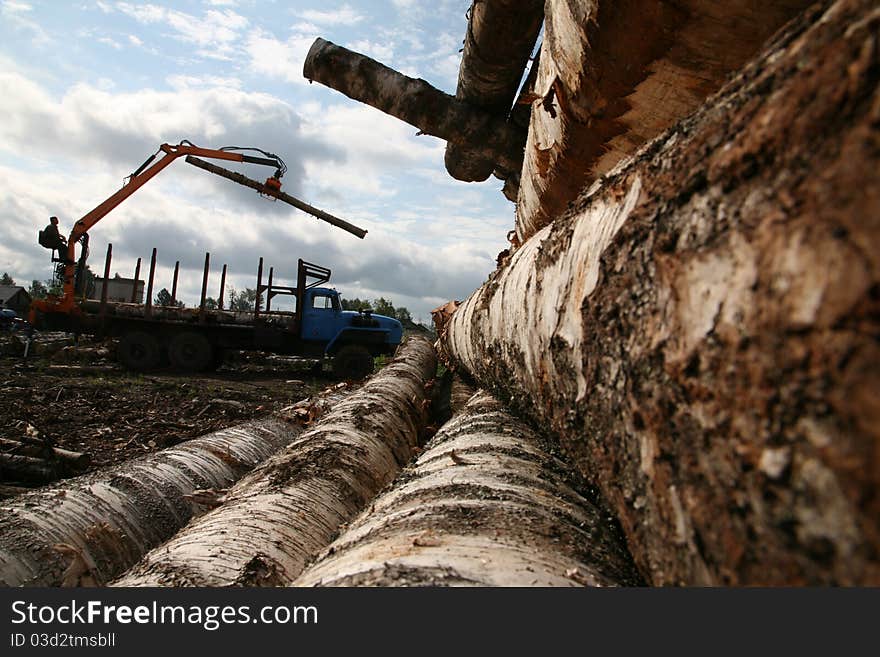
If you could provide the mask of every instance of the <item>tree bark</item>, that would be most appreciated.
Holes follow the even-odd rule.
[[[132,565],[151,548],[166,540],[189,521],[194,512],[194,503],[187,498],[199,489],[224,489],[295,437],[302,429],[280,419],[271,419],[222,430],[129,462],[18,496],[0,503],[0,586],[56,586],[61,584],[71,556],[85,563],[89,579],[99,584],[106,582]],[[67,546],[65,550],[58,551],[57,545]]]
[[[521,243],[560,214],[585,186],[610,170],[617,162],[694,110],[724,83],[728,75],[742,67],[778,28],[810,4],[812,0],[769,0],[760,4],[752,0],[648,0],[547,0],[544,38],[517,205],[517,234]]]
[[[471,7],[456,92],[456,98],[504,119],[508,116],[515,99],[529,58],[536,42],[543,20],[544,0],[483,0],[473,3]],[[448,142],[445,154],[445,165],[452,178],[465,181],[485,181],[496,167],[496,159],[484,157],[480,149]],[[527,137],[524,130],[519,141],[521,151]]]
[[[445,349],[459,365],[538,423],[555,431],[581,471],[598,485],[619,518],[640,571],[653,584],[880,584],[880,403],[880,256],[876,247],[880,238],[880,60],[880,14],[872,0],[842,0],[818,5],[793,22],[713,100],[582,194],[564,215],[530,239],[455,312],[443,338]]]
[[[522,161],[523,140],[520,131],[506,122],[506,117],[493,115],[441,91],[421,79],[410,78],[370,58],[319,38],[313,44],[304,62],[303,75],[311,81],[317,81],[348,96],[419,128],[420,132],[463,145],[480,152],[482,156],[512,170],[518,170]]]
[[[481,390],[437,433],[413,466],[408,467],[385,494],[379,496],[293,585],[297,586],[603,586],[639,583],[639,578],[625,549],[620,532],[607,521],[607,515],[573,488],[570,468],[552,455],[533,430],[509,414],[492,396]]]
[[[293,443],[241,481],[228,494],[222,506],[196,520],[166,544],[154,550],[114,584],[118,586],[277,586],[292,582],[310,558],[329,543],[339,526],[355,515],[411,458],[429,406],[427,384],[436,372],[436,359],[429,341],[411,337],[393,361]]]

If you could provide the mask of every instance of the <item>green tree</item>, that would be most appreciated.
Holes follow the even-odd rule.
[[[373,309],[374,313],[390,317],[395,317],[395,309],[390,300],[386,300],[383,296],[373,301]]]
[[[154,302],[156,306],[172,306],[180,308],[184,307],[184,304],[180,301],[175,299],[172,304],[172,295],[166,288],[162,288],[157,295]]]
[[[357,298],[349,300],[341,297],[340,302],[343,310],[354,310],[354,311],[366,309],[371,307],[369,301]]]
[[[256,296],[256,290],[251,288],[247,288],[243,291],[237,293],[234,288],[230,288],[229,297],[229,309],[235,311],[253,311],[255,306]]]
[[[28,292],[32,299],[42,299],[46,297],[49,293],[49,289],[46,284],[37,280],[33,280],[31,285],[28,289]]]
[[[396,311],[395,317],[403,324],[412,324],[413,320],[410,311],[405,307],[398,307]]]
[[[15,285],[14,279],[5,271],[0,278],[0,285],[11,286]]]
[[[212,297],[206,297],[205,304],[205,308],[209,310],[214,310],[218,308],[218,301]]]

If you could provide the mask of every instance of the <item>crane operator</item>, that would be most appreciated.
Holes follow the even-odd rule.
[[[55,216],[50,216],[50,222],[43,231],[40,232],[39,241],[42,246],[49,249],[58,250],[60,260],[67,262],[67,249],[68,247],[66,239],[60,233],[58,227],[59,219]]]

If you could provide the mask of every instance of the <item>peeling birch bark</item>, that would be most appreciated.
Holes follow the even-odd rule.
[[[534,431],[508,413],[501,404],[485,391],[478,392],[436,435],[414,465],[410,466],[293,584],[297,586],[606,586],[639,583],[639,578],[626,551],[620,533],[608,521],[604,513],[571,487],[572,471],[546,449]]]
[[[302,429],[277,418],[228,428],[128,462],[15,497],[0,503],[0,586],[56,586],[61,585],[72,554],[83,563],[90,580],[98,584],[105,583],[132,565],[150,549],[168,539],[189,521],[199,506],[188,497],[200,489],[223,490],[300,433]]]
[[[508,116],[515,99],[530,55],[535,45],[543,20],[544,0],[483,0],[472,4],[464,45],[456,92],[456,98],[504,119]],[[448,142],[445,154],[445,166],[452,177],[464,181],[482,181],[487,179],[496,167],[495,158],[486,158],[481,150],[468,145],[461,146]],[[526,134],[524,130],[518,143],[521,152],[525,143]],[[519,174],[519,166],[514,173]]]
[[[289,583],[301,572],[306,562],[331,541],[339,526],[358,513],[413,455],[429,402],[426,383],[436,374],[436,359],[432,345],[423,338],[411,338],[400,350],[394,360],[311,428],[229,491],[223,505],[196,520],[169,541],[153,551],[113,584],[119,586],[276,586]]]
[[[584,192],[564,215],[530,239],[454,313],[444,337],[445,348],[457,364],[539,424],[553,430],[585,476],[598,485],[622,524],[635,560],[646,579],[655,584],[880,584],[880,345],[880,91],[880,12],[870,0],[842,0],[818,5],[784,28],[763,53],[707,104]]]
[[[725,82],[728,75],[743,66],[778,28],[810,4],[812,0],[683,0],[679,2],[634,0],[547,0],[545,30],[528,138],[517,204],[517,234],[521,243],[558,216],[586,185],[608,172],[620,160],[633,154],[640,146],[692,112]]]

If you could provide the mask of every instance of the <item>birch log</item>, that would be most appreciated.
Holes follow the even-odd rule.
[[[189,521],[198,503],[188,498],[197,490],[221,491],[296,436],[301,429],[279,419],[269,419],[222,430],[132,461],[0,502],[0,586],[51,586],[86,583],[103,584],[132,565],[150,549],[166,540]]]
[[[387,492],[380,496],[293,585],[299,586],[602,586],[638,583],[638,578],[618,530],[609,523],[605,514],[570,486],[573,476],[567,465],[549,453],[533,430],[514,418],[487,392],[478,392],[454,418],[441,428],[414,465],[406,469]]]
[[[880,250],[880,59],[880,13],[874,0],[842,0],[818,5],[793,22],[712,101],[581,195],[570,210],[530,239],[455,312],[444,337],[446,351],[462,367],[540,424],[553,428],[586,477],[597,483],[621,522],[639,569],[653,584],[880,584]]]
[[[778,28],[810,4],[812,0],[697,0],[665,1],[625,0],[547,0],[544,39],[522,174],[517,207],[517,234],[521,243],[560,214],[585,186],[611,169],[620,160],[694,110],[724,83],[728,75],[743,66]]]
[[[306,562],[331,541],[339,526],[360,511],[412,456],[421,427],[426,423],[427,383],[434,375],[437,363],[431,343],[421,338],[411,338],[393,361],[295,441],[240,482],[227,495],[223,505],[199,518],[167,543],[149,553],[141,562],[114,583],[118,586],[276,586],[289,583],[300,573]]]
[[[419,128],[420,134],[426,134],[464,145],[510,170],[518,170],[522,161],[523,139],[518,128],[508,125],[505,116],[497,116],[460,100],[432,86],[424,80],[408,77],[370,58],[322,39],[317,38],[309,51],[303,64],[303,76],[312,81],[317,81],[348,96]]]
[[[544,0],[483,0],[472,4],[465,39],[456,92],[456,98],[504,119],[508,116],[515,99],[529,58],[536,42],[543,19]],[[482,181],[487,179],[496,167],[495,158],[486,158],[481,150],[449,142],[446,147],[445,164],[448,172],[454,178],[465,181]],[[521,152],[526,136],[524,131],[519,141]],[[515,173],[520,174],[517,166]]]

